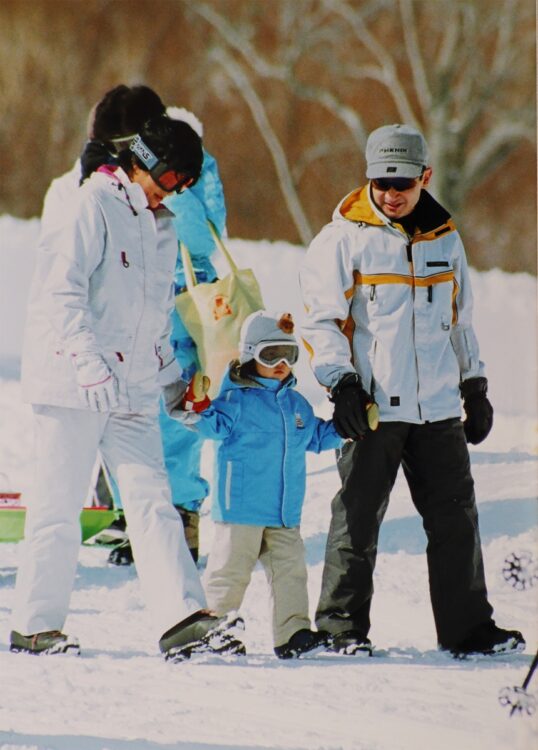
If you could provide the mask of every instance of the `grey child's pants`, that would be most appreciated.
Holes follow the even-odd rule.
[[[270,604],[274,645],[279,646],[287,642],[294,633],[301,629],[310,629],[311,624],[308,613],[307,575],[304,557],[304,547],[299,528],[279,528],[215,522],[215,533],[204,580],[208,606],[220,616],[240,607],[256,563],[260,559],[270,588]]]

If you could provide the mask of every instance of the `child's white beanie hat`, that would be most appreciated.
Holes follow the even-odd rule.
[[[203,138],[203,127],[202,123],[195,114],[183,107],[169,106],[166,110],[166,115],[172,119],[186,122],[198,135],[201,138]]]
[[[241,364],[245,363],[253,359],[256,346],[261,343],[277,341],[282,342],[298,343],[293,333],[295,327],[291,313],[274,312],[263,310],[258,310],[247,317],[243,323],[241,329],[239,347],[239,360]]]

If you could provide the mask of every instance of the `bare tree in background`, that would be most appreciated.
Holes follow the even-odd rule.
[[[0,185],[0,207],[9,190],[16,193],[18,206],[24,209],[27,203],[35,203],[35,185],[41,184],[41,198],[50,179],[68,169],[83,148],[86,132],[85,126],[90,108],[109,89],[121,83],[132,84],[146,82],[153,67],[163,59],[162,43],[172,27],[178,29],[177,6],[167,2],[143,30],[143,44],[138,33],[142,25],[126,14],[127,4],[104,0],[79,1],[75,0],[0,0],[0,89],[3,95],[4,109],[0,123],[0,141],[3,169],[11,178]],[[143,18],[150,17],[154,7],[152,0],[140,0],[134,10]],[[33,172],[31,184],[24,172],[25,167]]]
[[[435,167],[435,191],[440,201],[456,214],[464,207],[470,192],[485,182],[522,141],[535,142],[535,98],[522,83],[533,78],[535,41],[534,8],[528,0],[302,0],[233,4],[233,22],[229,21],[231,3],[207,0],[182,0],[193,14],[202,17],[212,31],[210,58],[226,74],[244,100],[272,157],[284,200],[304,244],[309,242],[313,234],[298,186],[303,169],[336,148],[363,150],[369,130],[383,123],[369,121],[369,103],[384,98],[391,116],[385,122],[398,121],[415,125],[424,132],[430,147],[431,162]],[[269,86],[278,87],[296,100],[309,103],[332,118],[337,130],[325,129],[294,163],[290,157],[274,97],[263,96]],[[272,38],[263,37],[263,13]],[[342,125],[348,137],[339,140]]]
[[[89,108],[108,90],[119,83],[151,85],[167,103],[188,107],[204,121],[206,147],[217,157],[226,190],[229,232],[245,238],[271,237],[306,244],[328,218],[339,197],[362,180],[367,133],[382,124],[401,121],[417,124],[428,138],[434,172],[432,191],[457,216],[474,267],[536,272],[535,160],[535,13],[533,0],[0,0],[0,88],[4,107],[0,125],[0,146],[3,179],[0,183],[0,212],[27,217],[38,215],[50,180],[70,168],[83,145]],[[521,201],[522,190],[530,200]]]

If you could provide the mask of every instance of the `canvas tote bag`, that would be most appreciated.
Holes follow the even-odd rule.
[[[260,288],[252,269],[238,268],[213,224],[208,221],[209,227],[216,244],[226,261],[230,271],[227,275],[213,283],[197,283],[188,249],[184,244],[180,242],[180,249],[185,275],[186,290],[176,296],[176,308],[189,334],[196,344],[198,357],[203,373],[210,378],[211,383],[208,394],[213,399],[219,392],[222,379],[230,361],[239,355],[238,347],[241,325],[248,315],[264,307]]]

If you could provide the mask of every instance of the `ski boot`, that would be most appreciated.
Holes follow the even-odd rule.
[[[327,650],[331,652],[345,655],[364,656],[368,657],[372,656],[373,651],[373,647],[370,639],[364,636],[357,630],[349,630],[332,636],[332,641]]]
[[[322,651],[326,651],[332,640],[328,633],[324,631],[312,631],[308,629],[300,629],[284,644],[274,648],[275,655],[280,659],[300,658],[303,656],[312,656]]]
[[[244,629],[244,620],[235,613],[231,613],[225,617],[218,617],[202,610],[195,613],[175,626],[164,634],[159,641],[159,647],[166,660],[174,662],[181,662],[187,660],[196,655],[215,655],[246,654],[245,647],[239,636]]]
[[[59,631],[48,631],[26,636],[21,634],[16,631],[12,631],[10,635],[10,651],[16,653],[28,653],[37,655],[46,654],[58,654],[71,653],[76,655],[80,655],[80,645],[78,639],[64,634]]]
[[[526,643],[521,633],[516,630],[507,630],[497,627],[495,621],[491,620],[478,626],[457,646],[448,649],[455,658],[462,659],[475,656],[489,656],[520,652],[525,649]]]

